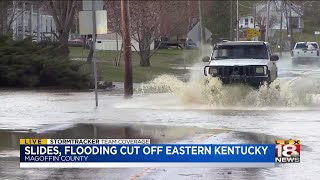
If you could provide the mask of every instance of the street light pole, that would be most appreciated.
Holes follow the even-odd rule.
[[[23,0],[22,5],[22,10],[21,14],[22,12],[21,20],[22,18],[22,24],[21,22],[22,26],[22,39],[26,38],[25,37],[25,11],[26,7],[25,6],[26,4]]]
[[[283,31],[282,33],[283,29],[283,9],[284,5],[283,7],[283,2],[281,2],[280,12],[281,16],[280,21],[280,44],[279,42],[280,46],[280,50],[279,48],[280,52],[280,57],[282,57],[282,53],[283,49],[282,44],[283,46]]]
[[[233,30],[234,32],[233,25],[233,4],[232,0],[230,0],[230,31],[229,29],[230,33],[230,38],[228,39],[233,40]]]
[[[290,5],[290,13],[289,11],[290,15],[289,21],[290,29],[290,44],[292,50],[293,47],[293,37],[294,39],[293,35],[293,31],[292,18],[292,3],[293,2],[289,1]]]
[[[124,57],[125,70],[124,87],[124,94],[125,98],[129,98],[132,97],[133,93],[133,88],[132,67],[131,48],[131,38],[129,26],[129,0],[121,0],[121,9],[122,29],[122,38]]]
[[[236,30],[237,28],[236,36],[237,34],[236,40],[239,41],[239,1],[237,0],[237,27]]]
[[[95,92],[95,99],[96,107],[98,107],[98,101],[97,84],[97,68],[95,54],[96,37],[96,21],[95,0],[92,0],[92,19],[93,23],[92,40],[92,49],[93,53],[92,51],[93,66],[94,76]]]
[[[40,1],[37,5],[37,42],[40,42],[40,34],[41,36],[40,32],[41,34],[40,29],[40,7],[41,9],[40,5]]]
[[[29,29],[29,33],[31,34],[29,34],[32,39],[33,39],[33,4],[32,3],[34,2],[30,2],[30,6],[29,19],[29,26],[30,24]]]
[[[270,9],[269,10],[270,6],[270,0],[268,0],[267,3],[267,14],[266,21],[266,25],[265,30],[266,28],[265,35],[265,41],[268,42],[269,30],[269,23]]]
[[[203,28],[202,17],[202,13],[201,0],[198,0],[199,16],[199,29],[200,39],[199,37],[200,42],[199,45],[200,43],[199,51],[200,55],[200,59],[202,55],[202,51],[203,37]]]

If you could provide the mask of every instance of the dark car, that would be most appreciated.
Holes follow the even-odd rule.
[[[185,48],[188,49],[198,49],[198,47],[191,39],[187,39],[185,43]]]

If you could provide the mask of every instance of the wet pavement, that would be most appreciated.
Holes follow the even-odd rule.
[[[193,102],[180,101],[178,94],[166,93],[156,94],[150,93],[146,94],[138,93],[131,99],[127,100],[123,99],[120,86],[115,92],[99,92],[99,108],[94,108],[94,94],[90,92],[32,91],[18,91],[0,90],[0,106],[0,179],[133,179],[145,180],[150,179],[186,179],[190,180],[201,179],[320,179],[320,159],[318,155],[320,151],[320,99],[317,88],[320,83],[320,68],[305,66],[291,67],[290,61],[279,61],[279,78],[281,82],[292,84],[295,89],[299,89],[299,96],[309,96],[313,100],[306,103],[299,103],[295,106],[277,105],[277,104],[253,106],[244,105],[232,106],[215,106]],[[248,169],[240,168],[151,168],[99,169],[19,169],[19,160],[18,139],[27,137],[56,138],[150,138],[155,143],[273,143],[275,139],[300,139],[302,144],[301,164],[284,164],[278,165],[274,168],[252,168]]]

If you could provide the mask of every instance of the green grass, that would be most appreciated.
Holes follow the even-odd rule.
[[[179,75],[183,74],[187,72],[187,70],[183,69],[176,70],[171,67],[180,67],[189,66],[193,64],[197,60],[198,52],[197,50],[166,49],[165,50],[159,49],[151,58],[151,67],[141,67],[139,64],[140,59],[137,52],[132,52],[133,78],[133,82],[143,82],[151,80],[156,77],[162,74],[168,74]],[[103,80],[117,82],[122,82],[124,75],[124,63],[122,59],[120,67],[116,67],[114,61],[116,55],[116,51],[97,51],[96,55],[98,62],[98,66],[101,72]],[[89,50],[83,50],[82,48],[70,47],[70,58],[82,58],[86,59]]]
[[[311,33],[308,31],[305,31],[301,32],[293,32],[294,46],[295,42],[301,42],[311,41],[320,42],[320,36],[317,36],[312,33]],[[271,46],[274,51],[274,52],[278,52],[280,50],[277,47],[277,46],[280,41],[280,31],[278,31],[273,35],[275,36],[270,38]],[[287,33],[285,29],[283,32],[282,38],[283,36],[283,42],[290,42],[290,38],[287,37]]]
[[[302,32],[294,32],[293,34],[294,40],[298,42],[299,41],[314,41],[319,42],[320,40],[320,36],[316,36],[316,35],[312,33]],[[275,39],[279,41],[280,36],[280,32],[276,32],[274,38]],[[288,38],[287,37],[286,31],[283,31],[283,39],[290,39]]]
[[[316,35],[308,33],[294,33],[294,38],[297,42],[300,41],[314,41],[318,42],[320,41],[320,37]]]

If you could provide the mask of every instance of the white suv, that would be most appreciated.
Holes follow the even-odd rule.
[[[278,70],[276,63],[276,61],[280,59],[277,55],[273,55],[271,48],[269,43],[260,41],[225,41],[215,45],[212,52],[211,57],[207,57],[203,58],[203,62],[210,62],[204,69],[204,74],[219,78],[224,84],[240,82],[238,83],[246,83],[253,86],[259,86],[265,82],[270,83],[276,79]]]
[[[292,60],[292,64],[295,65],[300,64],[315,63],[319,63],[320,61],[320,57],[319,46],[317,42],[297,42],[294,47],[291,53]]]

